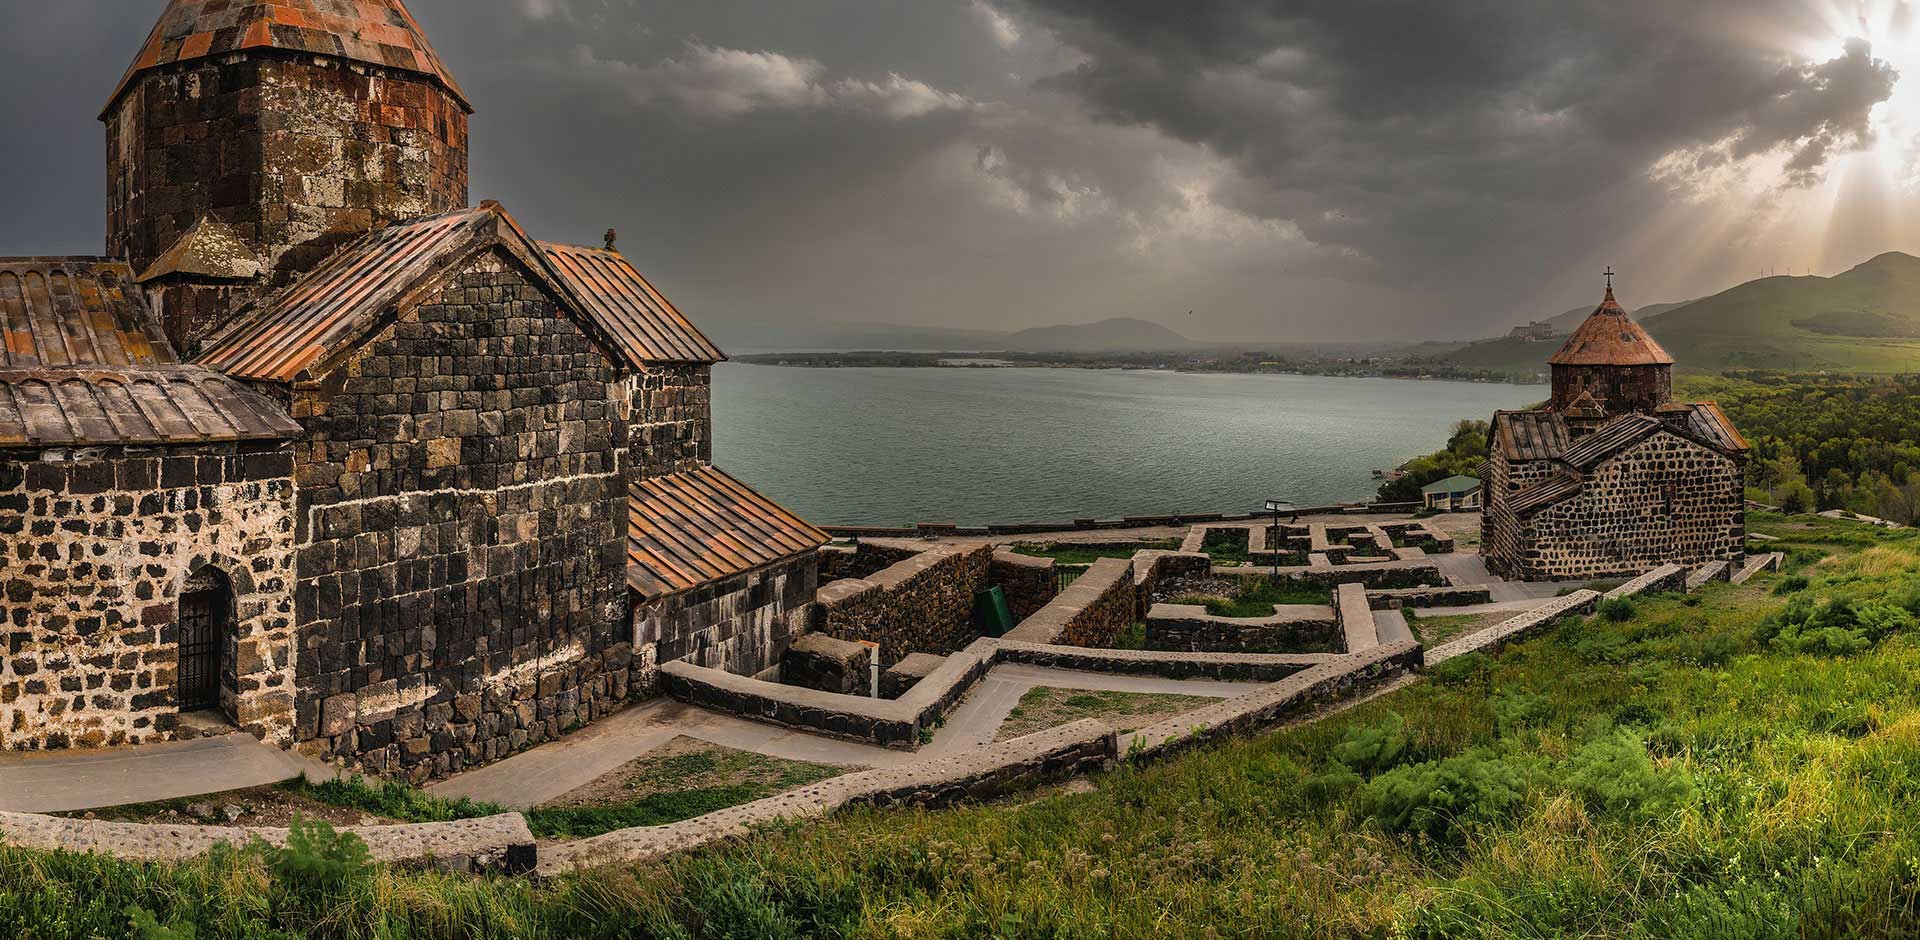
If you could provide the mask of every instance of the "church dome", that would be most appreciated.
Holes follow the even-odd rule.
[[[109,101],[106,110],[110,112],[138,75],[150,69],[250,50],[264,49],[337,58],[424,75],[438,83],[470,114],[473,109],[401,0],[172,0]]]
[[[1604,302],[1573,334],[1548,363],[1554,366],[1672,366],[1676,360],[1639,325],[1634,322],[1615,298],[1613,290],[1609,286]]]

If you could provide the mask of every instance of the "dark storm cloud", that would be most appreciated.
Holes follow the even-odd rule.
[[[591,242],[612,225],[626,250],[686,309],[736,342],[753,346],[751,323],[885,319],[926,325],[1013,327],[1123,315],[1156,318],[1208,337],[1293,338],[1470,336],[1588,298],[1596,256],[1636,242],[1645,219],[1748,160],[1775,160],[1779,187],[1807,187],[1873,136],[1868,116],[1899,76],[1862,42],[1817,59],[1793,58],[1732,26],[1760,22],[1811,34],[1821,26],[1805,0],[1451,0],[1433,3],[1379,0],[804,0],[411,0],[409,4],[479,109],[473,123],[473,198],[499,198],[541,236]],[[0,253],[94,252],[103,238],[103,132],[93,116],[161,10],[158,0],[0,0],[11,27],[0,36],[1,169],[12,184]],[[1725,286],[1723,270],[1636,272],[1677,292]]]

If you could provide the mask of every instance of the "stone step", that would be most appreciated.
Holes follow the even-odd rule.
[[[1691,592],[1699,589],[1707,583],[1717,580],[1727,580],[1730,572],[1730,564],[1726,561],[1716,561],[1697,567],[1690,572],[1686,581],[1687,590]]]
[[[1738,585],[1744,584],[1759,574],[1766,571],[1779,571],[1784,561],[1784,553],[1775,552],[1751,558],[1745,566],[1731,578],[1731,583]]]
[[[1398,611],[1375,612],[1378,641],[1382,645],[1389,645],[1414,640],[1414,634],[1402,613]]]

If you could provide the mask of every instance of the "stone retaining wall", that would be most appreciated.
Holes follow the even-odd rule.
[[[1686,590],[1687,571],[1682,565],[1667,564],[1648,572],[1606,593],[1604,599],[1632,598],[1644,594]]]
[[[952,653],[978,637],[972,622],[976,593],[988,586],[993,548],[985,543],[977,545],[937,545],[864,578],[843,579],[824,586],[816,594],[812,630],[842,639],[880,643],[884,665],[896,662],[913,652]]]
[[[1104,649],[1040,644],[1001,640],[997,645],[995,663],[1018,663],[1047,668],[1093,672],[1151,675],[1173,679],[1211,679],[1227,681],[1278,681],[1326,662],[1326,655],[1292,654],[1185,653]]]
[[[1163,593],[1164,585],[1177,580],[1209,577],[1211,570],[1211,558],[1202,552],[1192,551],[1173,552],[1161,550],[1144,550],[1134,556],[1134,574],[1137,603],[1136,617],[1145,617]]]
[[[1344,639],[1344,651],[1351,654],[1363,652],[1379,644],[1380,640],[1372,606],[1365,586],[1360,584],[1343,584],[1336,589],[1333,608],[1336,613]]]
[[[1007,638],[1024,642],[1086,646],[1108,646],[1134,622],[1137,602],[1132,561],[1124,559],[1102,558],[1050,604],[1008,633]]]
[[[288,829],[146,824],[56,817],[30,814],[0,813],[0,842],[27,850],[101,854],[124,860],[178,863],[204,854],[219,844],[244,846],[257,839],[278,847],[287,844]],[[426,866],[455,872],[517,874],[532,871],[536,858],[535,840],[521,814],[514,813],[476,819],[418,824],[339,828],[364,840],[374,861],[397,865]]]
[[[1394,610],[1409,608],[1458,607],[1492,603],[1491,590],[1486,587],[1421,587],[1397,589],[1371,590],[1367,593],[1374,610]]]
[[[1373,647],[1365,653],[1333,658],[1290,677],[1246,694],[1160,722],[1132,735],[1124,747],[1129,760],[1139,761],[1160,759],[1223,737],[1262,730],[1306,713],[1315,708],[1350,696],[1362,688],[1376,685],[1412,671],[1421,664],[1422,648],[1416,640]]]
[[[583,868],[648,862],[671,854],[746,836],[771,823],[818,817],[846,807],[859,805],[943,807],[968,799],[979,799],[1059,780],[1111,766],[1119,757],[1117,734],[1101,722],[1092,719],[950,756],[920,761],[896,767],[850,774],[769,798],[668,825],[623,830],[544,849],[537,871],[543,878]]]
[[[1024,555],[1008,550],[998,550],[993,553],[988,580],[991,585],[1000,587],[1005,594],[1010,612],[1016,624],[1039,612],[1059,594],[1057,565],[1054,559]]]
[[[818,586],[817,555],[803,554],[752,571],[706,583],[683,593],[636,605],[631,619],[634,648],[642,661],[650,665],[684,659],[702,665],[750,676],[767,676],[777,668],[789,644],[805,631],[811,618],[811,605]],[[653,695],[651,670],[643,676],[637,698]]]
[[[1161,604],[1151,607],[1146,620],[1146,649],[1154,651],[1264,653],[1341,653],[1341,631],[1332,607],[1306,606],[1278,607],[1274,616],[1262,618],[1233,618],[1213,616],[1204,606]]]
[[[1494,653],[1510,643],[1532,636],[1566,616],[1592,614],[1602,596],[1598,592],[1583,590],[1558,599],[1546,606],[1520,615],[1504,623],[1457,640],[1427,652],[1426,663],[1430,666],[1473,652]]]
[[[1281,568],[1281,577],[1303,584],[1332,589],[1343,583],[1360,583],[1373,590],[1425,587],[1445,587],[1451,584],[1435,564],[1388,563],[1375,565],[1327,566],[1307,568]],[[1267,573],[1261,569],[1247,568],[1215,567],[1212,574],[1221,577],[1243,577]]]

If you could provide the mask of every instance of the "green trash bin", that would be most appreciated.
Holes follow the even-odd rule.
[[[1014,628],[1012,615],[1002,588],[997,586],[977,592],[974,613],[974,624],[984,636],[996,638],[1004,636]]]

